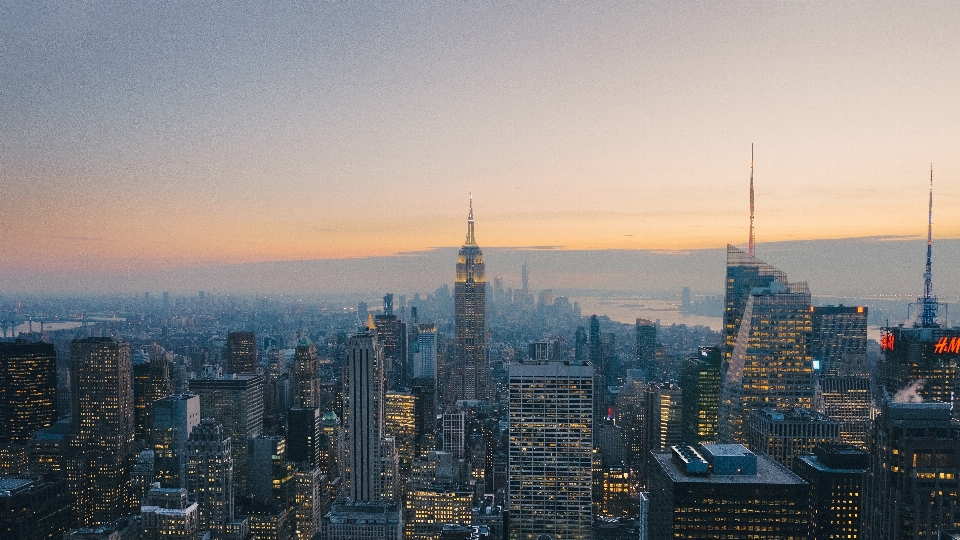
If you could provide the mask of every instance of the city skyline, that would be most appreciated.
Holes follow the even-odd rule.
[[[755,142],[756,224],[759,257],[766,242],[886,236],[923,238],[927,170],[933,162],[935,181],[935,239],[960,238],[960,162],[957,158],[960,77],[948,62],[959,47],[960,7],[933,3],[857,5],[801,4],[562,5],[466,6],[408,4],[395,6],[326,4],[268,9],[256,5],[54,6],[42,11],[30,5],[6,7],[2,25],[7,55],[0,90],[7,116],[2,128],[0,227],[8,241],[0,249],[0,271],[12,276],[124,274],[224,264],[385,256],[458,245],[462,203],[473,189],[485,246],[515,249],[540,245],[569,250],[625,249],[685,250],[747,243],[749,146]]]

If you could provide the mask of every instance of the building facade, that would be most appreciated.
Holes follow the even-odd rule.
[[[23,340],[12,342],[0,342],[0,444],[9,443],[26,445],[36,431],[53,425],[58,419],[57,406],[57,381],[55,348],[52,344],[39,342],[33,343]]]
[[[543,364],[512,364],[509,369],[509,405],[508,478],[509,537],[513,540],[535,540],[546,535],[555,538],[589,540],[591,532],[592,512],[592,474],[593,366],[550,361]]]
[[[471,200],[466,241],[458,253],[454,291],[454,336],[455,346],[454,391],[457,399],[470,400],[485,399],[487,390],[486,383],[487,372],[486,363],[486,317],[486,288],[484,264],[482,252],[476,242],[474,232],[474,224]]]

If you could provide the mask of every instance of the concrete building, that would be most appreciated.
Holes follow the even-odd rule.
[[[454,290],[454,319],[455,363],[453,379],[455,398],[459,400],[485,399],[487,395],[486,330],[486,288],[484,264],[482,252],[476,243],[471,199],[466,240],[458,254]]]
[[[827,445],[816,447],[812,454],[802,454],[795,456],[792,470],[810,485],[810,530],[809,537],[816,540],[823,539],[845,539],[858,540],[864,538],[862,529],[864,490],[866,477],[870,464],[870,455],[851,445]]]
[[[792,468],[794,455],[812,453],[816,446],[821,445],[839,444],[841,442],[838,422],[810,409],[784,409],[765,408],[752,411],[748,428],[748,446],[752,451],[769,456],[785,467]]]

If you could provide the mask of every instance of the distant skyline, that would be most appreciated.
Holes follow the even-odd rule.
[[[180,267],[201,268],[226,264],[383,256],[459,246],[465,237],[468,195],[473,189],[477,242],[483,249],[546,246],[571,250],[712,250],[747,241],[750,144],[755,143],[757,257],[764,259],[765,242],[884,236],[924,238],[929,164],[934,166],[934,238],[960,238],[960,72],[954,64],[960,53],[960,4],[946,3],[485,3],[313,3],[264,6],[258,3],[1,3],[0,12],[0,235],[0,274],[65,286],[96,278],[126,290],[123,281]],[[807,279],[786,267],[791,279]]]

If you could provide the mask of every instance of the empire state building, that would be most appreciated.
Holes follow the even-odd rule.
[[[457,399],[473,400],[486,398],[484,379],[486,375],[485,364],[485,299],[486,290],[483,255],[475,240],[471,197],[466,241],[458,254],[455,287],[455,336],[456,358],[454,377]]]

